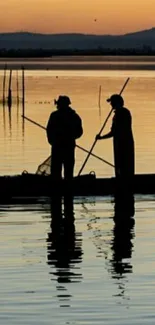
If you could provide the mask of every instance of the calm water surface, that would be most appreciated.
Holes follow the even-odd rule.
[[[54,215],[58,216],[60,212],[59,202],[53,209],[49,202],[31,206],[0,206],[0,236],[1,254],[0,285],[1,289],[0,300],[1,309],[0,318],[0,324],[8,325],[17,324],[76,324],[80,325],[89,324],[127,325],[134,324],[155,324],[154,300],[155,302],[154,284],[155,280],[154,271],[155,260],[154,256],[155,232],[155,196],[135,196],[135,223],[125,228],[115,227],[113,217],[115,212],[113,198],[109,197],[93,198],[74,198],[73,206],[69,213],[70,219],[64,219],[58,224],[54,222]],[[155,115],[154,111],[155,101],[155,83],[154,58],[147,60],[143,58],[123,61],[118,58],[113,63],[110,57],[103,62],[82,63],[79,70],[79,62],[67,62],[67,67],[63,61],[52,63],[52,70],[48,62],[25,72],[26,99],[25,114],[45,127],[51,110],[55,110],[52,100],[62,94],[68,94],[72,101],[72,105],[83,118],[84,136],[76,142],[85,148],[89,149],[109,112],[109,106],[106,100],[112,93],[119,93],[127,78],[131,78],[123,93],[125,104],[132,113],[136,152],[136,173],[154,173],[155,151]],[[16,79],[16,69],[22,62],[16,63],[12,75],[13,106],[11,111],[1,105],[0,110],[1,127],[0,132],[0,147],[1,151],[0,170],[1,175],[19,174],[24,170],[35,172],[39,164],[49,156],[50,150],[44,130],[22,119],[22,107],[16,103],[17,88]],[[87,173],[93,170],[97,176],[114,176],[113,168],[94,158],[90,158],[83,172]],[[113,163],[112,141],[110,139],[96,144],[94,153]],[[77,148],[75,174],[77,174],[86,155]],[[2,99],[3,70],[0,70],[0,95]],[[18,69],[20,97],[21,97],[21,73]],[[101,87],[101,109],[98,102],[100,85]],[[104,132],[109,130],[111,123],[110,117]],[[108,68],[109,60],[114,69]],[[128,210],[124,210],[124,219]],[[7,88],[9,73],[7,73]]]
[[[1,256],[0,281],[1,290],[0,299],[1,311],[0,316],[1,324],[108,324],[127,325],[134,324],[154,324],[155,320],[154,303],[155,299],[154,284],[154,270],[155,218],[154,220],[155,202],[155,197],[136,197],[135,208],[135,224],[123,229],[124,235],[121,228],[116,231],[113,219],[114,213],[114,206],[110,198],[74,199],[74,219],[57,227],[54,224],[49,204],[43,205],[10,207],[0,207],[0,234]],[[124,211],[125,219],[127,211]]]

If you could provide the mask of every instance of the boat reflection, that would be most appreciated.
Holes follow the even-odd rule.
[[[70,195],[65,196],[63,201],[61,197],[57,196],[51,199],[51,215],[50,232],[48,233],[47,244],[47,262],[51,268],[50,272],[51,276],[51,280],[56,280],[58,283],[57,290],[62,292],[56,296],[62,301],[68,301],[71,295],[66,293],[67,288],[66,285],[68,283],[77,282],[81,282],[82,276],[80,267],[77,266],[77,264],[82,262],[82,242],[81,233],[77,233],[75,229],[75,223],[73,197]]]

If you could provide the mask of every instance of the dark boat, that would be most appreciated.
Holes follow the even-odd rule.
[[[59,195],[64,195],[68,190],[72,190],[73,196],[110,196],[115,194],[116,188],[116,181],[115,177],[107,178],[97,178],[94,173],[92,173],[75,177],[70,185],[63,180],[56,182],[52,181],[50,176],[26,173],[23,172],[22,174],[9,176],[0,176],[0,204],[11,203],[25,202],[30,203],[34,203],[43,198],[49,198],[54,195],[61,194]],[[137,174],[134,176],[133,187],[133,194],[155,194],[155,174]],[[125,184],[127,191],[128,189],[128,184]]]

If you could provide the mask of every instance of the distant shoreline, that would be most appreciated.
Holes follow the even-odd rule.
[[[145,70],[155,70],[155,56],[90,56],[84,55],[86,56],[54,56],[51,58],[8,58],[0,58],[0,70],[4,70],[5,66],[9,69],[15,70],[19,69],[23,67],[27,70],[87,70]]]
[[[3,61],[16,61],[14,62],[21,61],[21,60],[27,62],[31,61],[36,62],[40,61],[45,62],[51,62],[72,61],[87,62],[92,61],[101,61],[103,62],[110,61],[114,62],[115,61],[125,62],[130,61],[137,61],[139,62],[144,60],[151,61],[155,61],[155,53],[151,55],[143,54],[139,55],[132,54],[134,55],[129,54],[123,55],[118,54],[112,55],[113,54],[99,55],[84,54],[78,55],[71,55],[73,54],[67,55],[62,54],[49,56],[48,57],[44,56],[29,56],[31,57],[23,56],[16,56],[18,57],[12,56],[0,56],[0,62]]]

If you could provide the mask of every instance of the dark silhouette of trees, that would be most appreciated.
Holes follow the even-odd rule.
[[[50,58],[53,56],[67,56],[71,55],[72,56],[76,55],[80,56],[85,55],[90,56],[94,55],[99,56],[107,55],[116,56],[116,55],[123,56],[142,56],[144,55],[151,56],[155,55],[155,50],[154,50],[149,46],[146,45],[141,48],[132,48],[128,49],[124,48],[125,49],[119,48],[113,48],[115,49],[98,47],[97,49],[87,49],[89,50],[83,49],[51,49],[42,49],[44,48],[37,49],[33,49],[29,48],[25,49],[6,49],[4,48],[0,49],[0,58]]]

